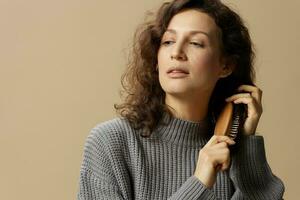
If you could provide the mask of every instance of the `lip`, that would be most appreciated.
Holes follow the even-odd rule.
[[[174,71],[169,72],[168,75],[169,77],[174,78],[183,78],[188,76],[188,73],[186,73],[182,71],[172,70]]]
[[[168,69],[167,73],[170,74],[170,73],[175,74],[176,73],[177,74],[181,73],[182,74],[189,74],[188,70],[182,67],[170,67],[172,68]]]

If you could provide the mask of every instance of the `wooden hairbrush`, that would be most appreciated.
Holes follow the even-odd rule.
[[[214,135],[223,136],[228,136],[233,139],[235,139],[237,136],[239,130],[240,118],[240,117],[237,111],[238,108],[236,107],[239,105],[235,105],[231,102],[227,102],[225,106],[217,119],[214,131]]]

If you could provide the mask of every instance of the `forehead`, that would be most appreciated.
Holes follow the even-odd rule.
[[[215,23],[214,19],[207,14],[199,10],[193,9],[190,9],[179,12],[178,14],[174,15],[170,21],[167,29],[171,29],[176,30],[177,33],[183,33],[193,31],[198,31],[207,33],[210,37],[214,37],[217,35],[218,29],[217,25]]]

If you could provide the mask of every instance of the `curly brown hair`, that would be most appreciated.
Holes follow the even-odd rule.
[[[221,31],[220,38],[222,55],[232,61],[235,67],[233,72],[229,76],[218,80],[213,91],[209,102],[208,113],[210,116],[217,117],[225,103],[225,98],[234,94],[238,86],[242,84],[254,85],[255,73],[253,67],[254,54],[253,47],[248,30],[240,16],[234,11],[218,0],[173,0],[175,1],[163,3],[155,15],[155,18],[145,22],[137,28],[133,38],[133,47],[129,57],[127,70],[122,76],[121,81],[123,88],[122,94],[125,95],[124,103],[114,106],[118,114],[127,119],[135,129],[142,129],[141,135],[146,137],[150,135],[159,122],[164,112],[172,116],[170,109],[165,105],[165,93],[160,85],[156,69],[157,63],[157,54],[161,44],[161,39],[172,17],[184,9],[197,9],[213,18],[215,22]],[[241,114],[245,115],[245,109],[243,109]]]

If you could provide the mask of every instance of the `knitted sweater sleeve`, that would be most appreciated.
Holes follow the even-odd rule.
[[[238,199],[259,199],[278,200],[282,199],[285,188],[283,183],[278,177],[273,174],[271,169],[267,162],[264,145],[264,140],[262,136],[256,135],[251,136],[245,136],[241,139],[240,148],[237,154],[232,157],[232,161],[229,173],[232,181],[235,188],[235,191],[231,199],[235,200]]]
[[[189,177],[185,182],[168,200],[215,200],[217,199],[212,189],[207,188],[197,177],[193,175],[194,176]]]
[[[90,133],[87,138],[84,146],[83,159],[80,171],[79,184],[79,189],[77,195],[77,200],[117,200],[132,199],[130,192],[129,190],[123,187],[126,181],[124,181],[124,177],[120,177],[123,179],[124,183],[120,183],[117,179],[118,174],[116,174],[114,164],[111,162],[112,158],[108,141],[105,134],[99,134],[99,130],[96,126]]]

